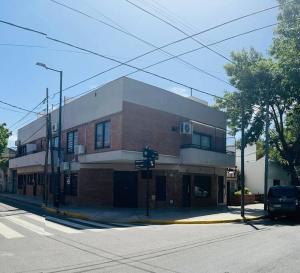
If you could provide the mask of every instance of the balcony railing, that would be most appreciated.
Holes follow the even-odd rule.
[[[213,166],[218,167],[226,168],[235,166],[235,154],[232,152],[226,153],[225,151],[221,152],[202,149],[200,148],[196,145],[196,146],[192,144],[190,145],[183,145],[180,151],[180,159],[182,164],[193,165]]]

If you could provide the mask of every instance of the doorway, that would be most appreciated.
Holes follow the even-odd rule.
[[[224,176],[218,176],[218,204],[224,204],[224,188],[225,190],[224,181]]]
[[[137,207],[138,184],[137,183],[137,172],[129,171],[118,171],[114,172],[113,184],[114,188],[113,192],[114,198],[114,207],[125,207],[132,208]]]
[[[189,175],[183,175],[182,178],[182,206],[185,207],[190,207],[191,205],[191,176]]]
[[[226,194],[227,198],[227,205],[230,205],[231,201],[231,183],[229,182],[227,182],[227,196]]]

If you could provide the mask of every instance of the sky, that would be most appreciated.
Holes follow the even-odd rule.
[[[123,62],[154,49],[153,45],[158,47],[210,28],[227,21],[277,4],[276,0],[129,0],[133,3],[173,24],[177,29],[173,28],[134,6],[125,0],[57,0],[53,1],[49,0],[0,0],[0,20],[6,21],[43,32],[50,36]],[[53,96],[59,89],[59,74],[36,66],[36,62],[42,62],[53,68],[63,71],[63,89],[109,68],[114,67],[118,63],[50,40],[41,35],[0,23],[0,100],[31,110],[45,98],[45,90],[49,87],[50,105],[57,106],[58,96]],[[195,88],[221,96],[227,91],[233,91],[233,87],[225,83],[228,79],[224,69],[232,51],[238,51],[252,47],[266,55],[272,41],[274,26],[211,46],[214,51],[220,53],[223,57],[205,48],[182,56],[183,62],[175,58],[146,70]],[[194,37],[201,43],[206,45],[260,27],[275,23],[278,9],[273,9],[263,13],[243,19],[204,33]],[[190,39],[185,40],[164,48],[165,52],[157,51],[131,62],[130,65],[141,68],[171,57],[167,53],[176,55],[201,47],[199,43]],[[24,117],[27,113],[0,103],[0,123],[5,122],[12,132],[8,146],[13,146],[17,136],[17,129],[37,118],[37,114],[30,114]],[[113,80],[136,70],[123,65],[64,92],[64,97],[72,97]],[[185,96],[190,95],[190,89],[139,71],[131,75],[131,77]],[[212,97],[194,91],[192,95],[208,101],[211,106],[214,102]],[[98,21],[103,21],[132,34],[130,36],[109,27]],[[55,3],[56,2],[67,5],[88,15],[82,15]],[[45,104],[41,104],[35,111],[39,112],[45,110]],[[209,76],[199,70],[207,72],[215,77]]]

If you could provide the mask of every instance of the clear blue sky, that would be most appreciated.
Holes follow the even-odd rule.
[[[0,24],[0,87],[0,99],[25,108],[30,109],[39,103],[44,97],[46,86],[51,94],[57,91],[59,86],[58,74],[43,69],[34,65],[37,61],[46,63],[49,67],[53,67],[64,71],[64,88],[99,72],[115,65],[115,63],[50,41],[39,35]],[[87,48],[123,61],[127,60],[152,49],[150,46],[109,28],[88,18],[64,8],[48,0],[2,0],[0,4],[0,20],[5,20],[39,30],[59,39]],[[276,0],[180,0],[131,0],[136,4],[172,22],[187,33],[192,34],[226,21],[277,4]],[[110,23],[117,23],[127,30],[145,40],[159,46],[184,37],[184,35],[131,5],[124,0],[83,0],[79,1],[63,0],[56,0],[60,2],[81,10],[93,16]],[[214,93],[221,96],[225,90],[231,90],[231,87],[190,68],[175,59],[154,67],[148,70],[161,75],[173,79],[194,87]],[[242,20],[198,36],[201,42],[208,44],[239,33],[276,22],[277,8],[264,13]],[[214,49],[230,58],[230,52],[252,47],[266,54],[272,40],[273,28],[269,28],[213,46]],[[196,52],[182,57],[187,61],[227,81],[223,66],[227,61],[205,49]],[[122,67],[66,91],[64,95],[70,97],[110,81],[132,71],[132,68]],[[133,78],[183,94],[188,91],[183,88],[140,72],[132,75]],[[9,127],[25,114],[9,111],[10,107],[0,104],[0,122],[6,122]],[[199,47],[198,43],[188,40],[165,49],[174,55]],[[140,68],[168,57],[163,53],[158,52],[130,63]],[[13,146],[13,141],[16,137],[16,129],[37,116],[32,114],[12,128],[13,134],[9,144]],[[212,98],[204,95],[193,93],[201,98],[213,103]],[[52,99],[50,104],[55,104],[59,101],[57,96]],[[14,46],[14,45],[29,45],[34,47]],[[46,106],[42,105],[38,110],[42,110]]]

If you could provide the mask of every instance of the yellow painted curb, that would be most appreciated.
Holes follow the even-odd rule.
[[[231,223],[244,222],[257,220],[266,218],[267,216],[263,215],[262,216],[252,217],[245,217],[244,219],[240,218],[230,219],[226,219],[204,220],[166,220],[152,219],[138,220],[130,221],[126,221],[123,223],[142,224],[157,224],[161,225],[182,224],[214,224]],[[58,211],[54,208],[50,208],[43,205],[42,208],[51,213],[57,213],[61,215],[73,218],[76,218],[84,220],[94,220],[89,217],[83,214],[67,211]],[[103,222],[107,222],[107,220],[103,220]],[[110,222],[119,222],[117,221],[113,221],[113,220]],[[96,220],[94,221],[98,221],[100,220]]]
[[[207,220],[154,220],[156,219],[150,220],[151,219],[147,220],[133,221],[130,223],[149,224],[159,224],[163,225],[174,224],[214,224],[229,223],[240,222],[244,222],[262,219],[266,218],[266,216],[260,216],[256,217],[250,217],[242,219],[243,218],[229,219]]]
[[[62,211],[61,214],[64,214],[62,215],[67,216],[72,218],[76,218],[84,220],[88,220],[91,219],[87,216],[79,213],[77,213],[66,211]]]
[[[42,208],[48,212],[58,214],[69,217],[74,218],[83,219],[81,220],[86,220],[91,219],[87,216],[79,213],[77,213],[61,210],[56,211],[58,210],[54,208],[45,207],[47,206],[43,205],[42,204]]]

